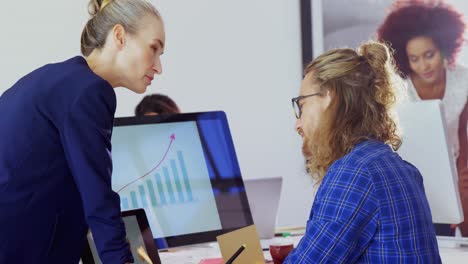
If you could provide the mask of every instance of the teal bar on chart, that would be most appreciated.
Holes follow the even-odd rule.
[[[154,188],[153,183],[150,178],[146,182],[148,189],[152,205],[153,206],[158,206],[158,202],[157,201],[155,192]]]
[[[163,171],[165,178],[167,188],[169,197],[169,200],[171,204],[175,204],[176,202],[173,188],[172,183],[170,177],[169,171],[168,171],[167,167],[163,167]]]
[[[148,206],[147,204],[146,197],[146,193],[144,187],[141,185],[138,186],[138,187],[140,195],[140,196],[142,203],[142,207],[146,208]]]
[[[164,192],[163,186],[161,178],[161,175],[158,173],[156,173],[155,176],[158,192],[160,196],[160,200],[162,205],[166,205],[167,203],[166,196]]]
[[[177,151],[177,154],[181,169],[183,179],[186,190],[187,196],[188,201],[193,201],[193,198],[191,186],[188,175],[184,160],[182,151]]]
[[[131,191],[130,194],[132,203],[132,207],[135,208],[139,208],[137,198],[136,193],[135,191]]]
[[[129,209],[128,198],[124,197],[123,197],[121,202],[122,204],[121,206],[123,210],[127,210]]]
[[[182,185],[180,179],[179,174],[177,169],[175,160],[170,160],[172,170],[176,187],[179,200],[179,202],[184,202],[184,198],[183,194]]]

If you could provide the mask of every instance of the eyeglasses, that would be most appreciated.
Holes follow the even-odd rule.
[[[299,103],[300,100],[310,97],[320,95],[322,95],[322,93],[313,93],[315,94],[310,94],[296,97],[291,99],[292,104],[296,118],[298,119],[301,117],[302,113],[302,108],[300,104]]]

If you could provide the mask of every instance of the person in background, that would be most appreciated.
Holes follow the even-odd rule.
[[[180,113],[180,110],[176,103],[169,97],[167,95],[159,94],[151,94],[153,95],[148,95],[144,97],[140,103],[136,106],[135,111],[135,116],[149,116],[161,114],[173,114]]]
[[[441,263],[432,218],[421,175],[417,168],[405,161],[395,152],[402,143],[392,113],[400,86],[393,66],[388,48],[379,42],[368,42],[360,46],[358,51],[351,49],[333,49],[319,56],[307,66],[298,97],[292,99],[296,117],[296,130],[303,139],[302,149],[309,173],[317,179],[319,186],[312,207],[305,234],[297,246],[288,256],[285,263]]]
[[[144,0],[91,0],[89,4],[90,17],[81,34],[81,55],[62,62],[48,64],[33,71],[20,79],[0,97],[0,129],[2,136],[0,142],[0,263],[23,263],[50,264],[79,263],[89,225],[102,262],[116,264],[133,262],[121,216],[119,196],[111,188],[112,163],[111,158],[111,138],[116,102],[114,88],[123,87],[137,93],[143,93],[156,75],[162,72],[160,57],[164,50],[165,34],[162,18],[153,5]]]
[[[442,1],[396,1],[390,12],[377,30],[377,39],[390,45],[394,50],[394,59],[401,75],[404,79],[407,87],[410,100],[416,101],[421,100],[440,99],[444,107],[449,139],[453,155],[456,161],[459,180],[459,187],[465,218],[468,219],[468,170],[467,166],[468,152],[467,126],[468,106],[467,102],[468,94],[468,69],[457,63],[457,56],[465,42],[464,35],[466,28],[463,15]],[[438,235],[455,235],[455,225],[435,224]],[[459,225],[463,235],[468,237],[468,221]]]

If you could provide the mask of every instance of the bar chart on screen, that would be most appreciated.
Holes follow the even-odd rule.
[[[131,182],[120,190],[119,193],[126,193],[126,196],[121,195],[121,209],[126,210],[137,208],[145,208],[149,206],[160,207],[182,203],[188,203],[194,201],[191,185],[184,159],[184,155],[182,151],[176,151],[176,159],[164,160],[158,168],[138,178],[137,181]]]
[[[114,167],[112,178],[112,189],[119,194],[122,211],[140,208],[145,209],[154,237],[162,237],[214,229],[221,225],[199,134],[195,123],[184,122],[173,124],[154,124],[114,128],[112,140],[112,156]],[[210,221],[203,220],[202,216],[210,216]],[[196,219],[188,223],[185,219]]]

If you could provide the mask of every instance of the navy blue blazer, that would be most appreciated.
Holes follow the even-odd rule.
[[[125,235],[125,228],[120,216],[120,198],[111,188],[112,163],[111,158],[111,138],[116,102],[115,92],[109,83],[92,72],[83,57],[75,57],[64,62],[46,65],[28,74],[17,82],[0,97],[0,263],[78,263],[82,252],[88,226],[92,229],[97,247],[103,263],[124,263],[133,261]]]

